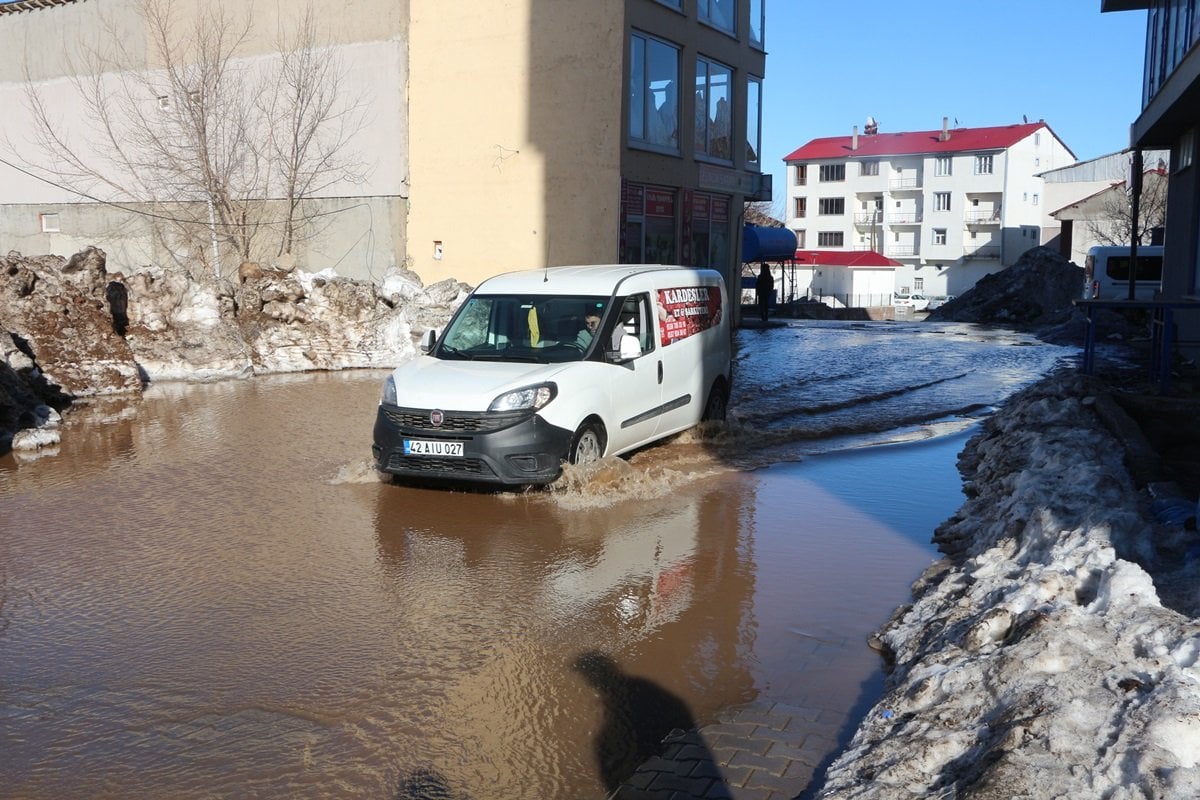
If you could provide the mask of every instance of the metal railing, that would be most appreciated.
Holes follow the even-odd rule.
[[[887,215],[887,222],[892,225],[901,224],[921,224],[923,217],[922,212],[901,212],[899,213],[892,213]]]
[[[995,210],[981,211],[970,211],[966,213],[965,217],[967,224],[999,224],[1001,215],[1000,209]]]
[[[920,175],[910,178],[906,178],[890,179],[888,187],[892,190],[905,190],[920,189],[922,185],[922,180]]]
[[[889,246],[885,254],[890,257],[912,257],[917,255],[918,251],[915,246]]]
[[[963,258],[968,260],[975,259],[995,259],[1001,256],[1001,246],[981,246],[972,248],[964,248]]]

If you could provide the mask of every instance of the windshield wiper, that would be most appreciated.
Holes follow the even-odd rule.
[[[439,349],[439,352],[443,352],[451,356],[457,357],[466,360],[475,360],[476,356],[464,351],[445,344],[442,344]]]

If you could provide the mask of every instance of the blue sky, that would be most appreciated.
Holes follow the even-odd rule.
[[[966,127],[1001,125],[1043,119],[1081,161],[1127,147],[1130,126],[1140,112],[1146,11],[1100,13],[1101,0],[854,0],[853,4],[818,0],[767,0],[766,45],[768,51],[763,103],[763,170],[774,175],[775,206],[781,206],[785,191],[783,157],[816,137],[849,136],[855,124],[861,131],[867,116],[874,116],[884,132],[940,129],[944,116]]]

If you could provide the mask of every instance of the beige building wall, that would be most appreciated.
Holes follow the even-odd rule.
[[[437,0],[411,0],[409,109],[412,200],[409,219],[409,266],[428,282],[453,277],[475,285],[488,276],[515,269],[560,264],[616,261],[617,254],[616,208],[620,191],[623,24],[623,0],[570,3],[548,0],[494,4],[485,13]]]

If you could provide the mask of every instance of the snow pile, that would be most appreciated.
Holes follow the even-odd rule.
[[[1150,574],[1121,554],[1152,564],[1156,539],[1180,535],[1152,522],[1121,460],[1122,446],[1103,429],[1086,397],[1094,385],[1077,375],[1059,375],[1015,396],[968,446],[961,463],[970,499],[934,536],[946,556],[915,583],[912,604],[901,609],[877,635],[877,644],[894,663],[884,698],[872,709],[847,749],[830,768],[821,798],[1200,797],[1200,624],[1162,605]]]

